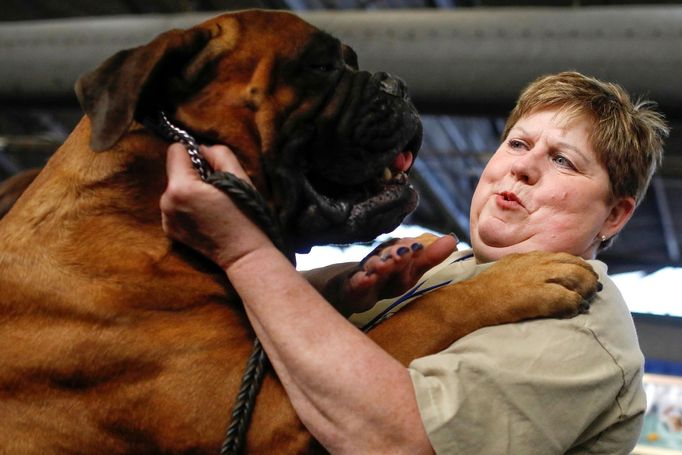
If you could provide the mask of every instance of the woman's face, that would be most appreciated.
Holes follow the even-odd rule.
[[[614,236],[629,218],[634,208],[634,198],[611,199],[609,175],[598,161],[589,141],[591,126],[590,120],[581,116],[567,122],[565,116],[554,108],[530,113],[517,122],[484,169],[473,197],[470,217],[472,245],[479,261],[484,262],[496,260],[508,254],[539,250],[551,252],[568,252],[587,259],[595,257],[601,235]]]

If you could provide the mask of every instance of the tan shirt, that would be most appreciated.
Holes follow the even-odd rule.
[[[588,454],[629,454],[640,433],[645,405],[645,394],[642,386],[643,362],[632,319],[621,295],[607,275],[607,266],[599,261],[589,261],[597,272],[604,287],[592,303],[589,313],[569,319],[542,319],[481,329],[459,340],[442,352],[413,361],[409,367],[422,419],[436,453],[473,455]],[[456,282],[478,274],[490,265],[477,265],[469,250],[456,253],[426,276],[427,280],[416,287],[422,290],[448,281]],[[399,298],[381,302],[369,312],[352,317],[357,324],[374,318]]]

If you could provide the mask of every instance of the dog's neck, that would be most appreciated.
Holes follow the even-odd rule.
[[[43,273],[52,277],[46,282],[59,282],[66,274],[72,282],[101,280],[111,284],[108,292],[118,293],[117,282],[128,282],[140,295],[145,304],[177,308],[193,305],[191,296],[208,294],[226,295],[232,292],[221,270],[197,254],[170,241],[162,230],[159,200],[166,185],[165,156],[168,144],[140,125],[135,125],[114,148],[101,152],[92,151],[89,146],[89,122],[85,117],[50,160],[33,184],[6,217],[2,219],[3,228],[0,232],[0,254],[19,254],[27,264],[50,264]],[[160,299],[164,294],[157,289],[175,289],[173,302]],[[71,301],[78,305],[79,298],[75,297]],[[144,277],[156,277],[153,283]]]
[[[56,241],[75,232],[85,240],[89,236],[107,237],[113,243],[125,238],[126,233],[120,231],[122,227],[129,226],[131,231],[152,232],[161,238],[159,199],[166,185],[165,170],[165,152],[168,144],[139,125],[134,125],[121,141],[108,151],[96,152],[89,147],[90,127],[88,119],[83,118],[65,142],[50,159],[42,172],[6,219],[27,239],[37,235],[43,239],[52,239]],[[108,233],[112,229],[117,229],[118,233]]]

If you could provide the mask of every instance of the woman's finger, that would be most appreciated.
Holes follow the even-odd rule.
[[[248,176],[239,162],[235,154],[225,145],[216,145],[208,147],[201,145],[201,152],[213,169],[218,172],[229,172],[251,184],[251,182]]]
[[[439,238],[425,248],[424,253],[418,257],[415,264],[420,274],[439,264],[455,251],[457,250],[457,239],[451,235],[446,235]]]
[[[182,180],[187,178],[198,179],[199,177],[193,167],[189,156],[184,146],[179,143],[174,143],[168,148],[166,162],[166,168],[169,181],[172,180]]]

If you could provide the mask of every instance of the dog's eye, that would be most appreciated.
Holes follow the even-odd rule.
[[[333,71],[335,69],[335,65],[330,63],[326,64],[316,64],[310,65],[310,68],[315,71],[325,73]]]

